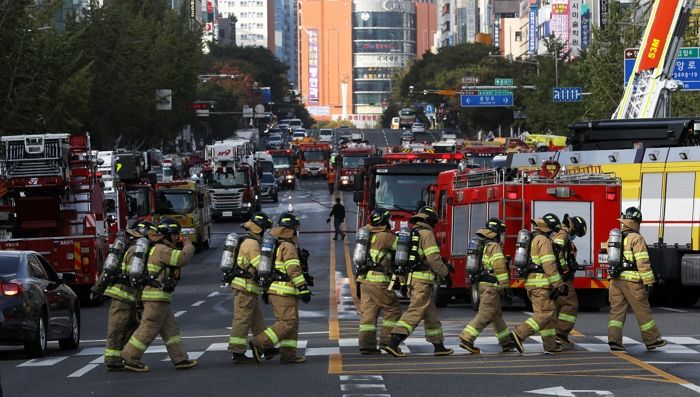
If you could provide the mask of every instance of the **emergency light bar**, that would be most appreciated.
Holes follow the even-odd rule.
[[[417,159],[424,160],[452,160],[456,161],[464,159],[463,153],[388,153],[384,155],[384,159],[391,160],[413,160]]]

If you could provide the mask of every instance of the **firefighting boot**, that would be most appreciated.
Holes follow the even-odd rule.
[[[626,351],[624,345],[614,342],[608,342],[608,343],[610,347],[611,351]]]
[[[306,358],[302,356],[295,356],[295,357],[287,359],[284,359],[280,360],[280,363],[283,364],[295,364],[304,363],[306,362]]]
[[[445,347],[443,342],[439,342],[441,343],[433,343],[434,349],[434,356],[445,356],[450,355],[454,353],[454,350],[450,348]]]
[[[573,349],[574,345],[574,342],[569,339],[566,335],[557,334],[555,342],[559,345],[563,347],[565,349]]]
[[[405,335],[392,333],[391,338],[388,344],[380,346],[380,348],[391,355],[395,357],[405,357],[406,354],[402,352],[398,345],[408,337]]]
[[[509,336],[510,340],[515,346],[515,347],[518,351],[518,352],[522,353],[524,352],[524,348],[523,343],[519,336],[518,336],[516,332],[512,331]]]
[[[460,343],[459,345],[461,348],[466,350],[473,354],[477,354],[481,353],[479,348],[474,346],[473,342],[466,340],[460,338]]]
[[[233,363],[238,364],[248,364],[254,362],[254,358],[252,358],[247,356],[243,353],[233,353],[232,355],[232,359]]]
[[[659,339],[646,346],[647,351],[650,351],[667,345],[667,341],[663,339]]]
[[[373,349],[360,349],[360,353],[363,355],[380,355],[382,351],[376,348],[375,348]]]
[[[254,341],[249,341],[249,346],[252,352],[254,360],[255,360],[257,364],[260,364],[262,355],[263,354],[261,349],[252,342]]]
[[[279,348],[276,348],[274,347],[267,350],[263,351],[263,353],[265,360],[270,360],[280,353],[280,352]]]
[[[508,353],[516,351],[517,348],[515,343],[510,340],[509,340],[501,346],[503,354],[504,353]]]
[[[199,364],[197,360],[185,360],[175,364],[176,371],[177,370],[181,370],[190,369],[195,367]]]
[[[127,370],[135,372],[149,372],[150,370],[151,369],[142,362],[139,362],[134,364],[126,363],[125,362],[124,368]]]

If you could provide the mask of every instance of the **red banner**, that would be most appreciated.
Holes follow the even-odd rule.
[[[640,56],[642,56],[638,72],[658,67],[661,58],[664,52],[668,35],[675,17],[679,0],[658,0],[658,5],[655,16],[648,29],[649,33]]]

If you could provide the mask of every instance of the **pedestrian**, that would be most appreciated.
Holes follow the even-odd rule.
[[[116,273],[111,279],[101,278],[91,290],[90,300],[95,300],[102,294],[98,291],[104,291],[103,295],[112,297],[109,310],[107,334],[105,344],[104,361],[109,371],[115,371],[124,370],[124,362],[122,358],[122,350],[133,333],[139,325],[138,314],[140,304],[140,289],[130,283],[129,278],[132,257],[136,248],[135,240],[143,237],[153,239],[159,235],[158,230],[154,224],[148,221],[141,221],[125,232],[130,238],[130,245],[124,254],[119,268]],[[102,284],[109,281],[109,285]]]
[[[193,368],[198,365],[197,360],[190,360],[182,342],[178,326],[171,308],[172,294],[180,277],[180,269],[189,263],[196,249],[189,238],[180,236],[181,228],[180,224],[174,218],[163,218],[157,227],[161,235],[154,238],[154,243],[149,251],[147,268],[148,272],[148,279],[142,293],[142,298],[144,305],[144,312],[139,326],[134,332],[122,353],[126,369],[137,372],[147,372],[151,369],[141,361],[143,355],[156,336],[160,335],[164,342],[172,363],[177,370]],[[176,248],[179,243],[184,244],[182,249]]]
[[[519,352],[524,352],[523,341],[535,333],[540,332],[546,354],[563,351],[562,346],[557,345],[555,341],[555,301],[557,295],[566,295],[568,292],[557,267],[557,263],[553,248],[553,244],[549,237],[552,233],[560,231],[561,223],[556,215],[549,213],[540,218],[531,221],[533,227],[528,268],[525,284],[527,295],[532,303],[533,313],[525,322],[517,326],[510,336]]]
[[[575,344],[569,339],[569,335],[573,329],[576,321],[579,308],[579,304],[573,282],[578,266],[576,259],[576,252],[573,240],[577,237],[583,237],[587,232],[587,226],[585,221],[582,217],[578,216],[569,217],[566,213],[563,218],[560,231],[553,236],[554,250],[559,262],[559,266],[562,274],[562,278],[568,289],[567,294],[559,295],[555,301],[557,317],[556,326],[556,343],[564,348],[571,349]]]
[[[254,359],[245,355],[248,344],[247,337],[250,329],[254,336],[262,333],[265,329],[261,310],[258,301],[261,290],[257,282],[257,268],[260,262],[261,245],[263,238],[263,233],[272,226],[272,220],[264,213],[256,213],[242,227],[248,231],[240,245],[238,251],[236,269],[234,273],[236,275],[231,282],[231,286],[234,291],[234,314],[228,346],[228,350],[232,353],[233,363],[250,363]]]
[[[307,282],[303,274],[299,257],[297,230],[300,225],[299,219],[293,213],[283,213],[278,220],[278,225],[270,230],[270,234],[277,238],[277,244],[274,253],[274,280],[268,288],[267,295],[276,319],[275,323],[257,335],[249,344],[255,359],[259,363],[263,354],[270,355],[275,347],[279,344],[280,362],[286,364],[305,363],[305,357],[296,355],[299,322],[298,303],[299,298],[306,304],[311,300],[311,292],[308,288]]]
[[[642,338],[647,350],[653,350],[667,345],[667,341],[663,339],[659,330],[653,318],[649,303],[649,295],[655,282],[655,278],[652,270],[646,243],[643,237],[639,232],[642,215],[636,207],[629,207],[619,220],[621,224],[621,231],[623,239],[623,257],[617,269],[609,269],[610,280],[609,293],[610,311],[608,325],[608,343],[612,351],[626,351],[622,341],[622,334],[627,310],[631,306],[639,325]]]
[[[381,352],[377,347],[377,323],[379,314],[383,312],[382,326],[379,342],[380,347],[388,344],[391,335],[391,331],[401,316],[401,307],[398,297],[389,286],[391,281],[390,276],[392,271],[393,257],[396,248],[397,238],[391,231],[389,211],[384,209],[376,209],[371,213],[370,222],[366,227],[370,230],[369,247],[369,259],[364,272],[358,276],[361,303],[360,310],[361,316],[359,328],[359,349],[361,354],[370,355],[380,354]]]
[[[432,299],[432,293],[438,278],[444,279],[448,285],[451,285],[450,273],[453,269],[442,261],[433,230],[438,220],[436,212],[430,207],[422,207],[417,214],[409,219],[411,226],[411,251],[409,255],[416,259],[416,265],[409,274],[408,279],[410,302],[408,307],[392,330],[389,343],[381,348],[394,357],[406,357],[398,345],[409,336],[422,321],[424,321],[426,340],[434,345],[434,356],[446,356],[454,353],[454,351],[445,347],[443,332],[437,309]]]
[[[336,179],[335,167],[330,167],[328,172],[327,175],[327,179],[328,185],[329,195],[333,196],[335,187]]]
[[[506,230],[506,226],[499,218],[490,218],[485,227],[478,230],[475,234],[482,239],[482,244],[481,262],[483,270],[472,279],[477,284],[479,299],[479,303],[477,315],[464,329],[460,335],[460,347],[474,354],[480,353],[480,349],[474,345],[474,341],[489,324],[493,324],[497,340],[501,346],[503,352],[509,352],[514,350],[515,346],[509,337],[509,332],[506,324],[502,317],[501,296],[506,296],[510,291],[510,283],[507,262],[502,250],[501,237]]]
[[[331,216],[333,219],[335,234],[333,240],[337,240],[340,234],[342,240],[346,237],[342,230],[341,226],[344,221],[345,217],[345,209],[341,202],[341,198],[336,198],[335,203],[331,210],[326,222],[330,223]]]

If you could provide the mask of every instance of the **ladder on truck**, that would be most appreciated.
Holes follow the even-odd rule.
[[[70,135],[69,158],[69,174],[70,200],[66,203],[72,207],[76,215],[75,219],[71,221],[71,227],[72,235],[78,236],[83,235],[95,235],[99,229],[93,201],[93,192],[96,187],[97,179],[96,180],[97,166],[91,155],[90,144],[90,138],[88,134]]]

